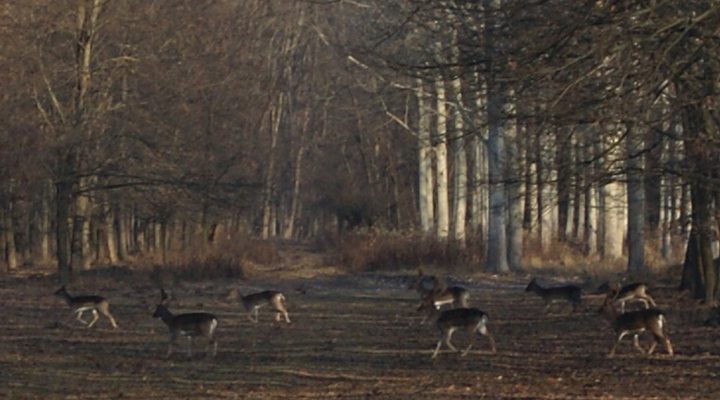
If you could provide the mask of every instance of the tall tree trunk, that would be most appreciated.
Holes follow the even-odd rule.
[[[487,223],[488,202],[487,181],[487,171],[486,136],[486,131],[487,111],[485,102],[486,98],[486,87],[485,83],[479,74],[473,74],[477,87],[474,105],[474,113],[475,133],[472,137],[471,145],[473,162],[472,173],[472,184],[471,221],[473,232],[480,243],[485,243]]]
[[[418,162],[419,178],[418,189],[420,220],[422,232],[429,233],[434,230],[434,198],[433,194],[434,180],[432,165],[431,119],[429,112],[429,106],[424,87],[423,80],[417,79],[417,90],[418,112],[419,117],[418,126]]]
[[[52,182],[48,182],[43,184],[43,188],[41,194],[39,218],[40,254],[41,262],[46,263],[51,260],[51,241],[52,237],[51,232],[51,209],[50,205],[52,200],[52,193],[53,189]]]
[[[453,138],[454,162],[454,177],[453,181],[454,185],[453,196],[454,238],[458,243],[458,245],[464,248],[466,236],[467,185],[468,187],[467,160],[464,137],[465,133],[462,112],[464,106],[462,94],[462,86],[459,78],[455,78],[452,82],[452,86],[455,94],[454,122],[455,126]]]
[[[628,234],[628,272],[631,274],[641,274],[646,272],[645,259],[645,239],[644,235],[646,218],[645,207],[645,192],[643,184],[644,168],[643,169],[642,156],[643,142],[640,134],[634,131],[633,127],[629,125],[626,140],[626,160],[627,188],[628,226],[627,230]]]
[[[446,239],[449,234],[450,226],[448,182],[447,135],[447,117],[445,84],[443,80],[439,79],[436,83],[436,95],[437,99],[436,103],[437,117],[437,140],[435,146],[436,168],[437,211],[437,230],[436,234],[439,239]]]
[[[108,262],[112,265],[117,265],[119,261],[118,242],[115,226],[115,221],[116,217],[113,208],[106,194],[104,205],[103,203],[104,211],[104,224],[103,228],[105,235],[104,234],[105,247],[107,254]]]
[[[72,187],[72,183],[64,180],[62,180],[56,183],[56,247],[59,278],[60,284],[64,285],[69,283],[72,275],[72,267],[70,263],[70,239],[71,239],[69,222],[70,212],[73,200]]]
[[[10,197],[4,210],[0,211],[0,216],[2,216],[2,223],[1,230],[4,234],[5,250],[5,259],[8,271],[15,271],[18,267],[18,255],[15,237],[16,232],[13,217],[14,208],[13,204],[12,193],[10,193]]]
[[[506,120],[505,126],[506,150],[505,174],[508,211],[507,230],[508,249],[507,251],[509,268],[514,271],[522,271],[523,242],[523,197],[521,191],[521,177],[522,163],[519,153],[518,136],[518,126],[516,116],[515,94],[513,90],[508,90],[505,108]]]
[[[284,91],[278,94],[277,100],[271,109],[270,116],[270,130],[271,140],[269,152],[268,163],[265,179],[262,214],[261,238],[265,239],[269,238],[272,232],[271,219],[273,200],[275,193],[275,172],[277,145],[284,104]]]
[[[557,234],[558,241],[563,242],[567,241],[567,231],[569,211],[570,180],[571,176],[570,159],[570,137],[561,128],[556,135],[556,155],[555,159],[556,163],[557,177],[558,177],[556,186],[557,190],[558,223],[558,230]]]

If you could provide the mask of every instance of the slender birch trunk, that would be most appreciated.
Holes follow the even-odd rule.
[[[448,182],[447,138],[447,110],[445,85],[444,80],[440,79],[435,83],[436,93],[437,127],[437,141],[435,145],[436,169],[437,209],[437,229],[436,234],[439,239],[447,239],[450,230],[450,226]]]
[[[466,230],[467,188],[468,181],[467,166],[467,158],[465,148],[464,133],[464,123],[462,114],[463,102],[461,81],[458,77],[452,80],[452,85],[455,95],[456,106],[455,104],[453,148],[454,152],[454,177],[453,182],[454,186],[453,195],[454,238],[458,243],[461,248],[465,248]]]
[[[266,239],[270,237],[272,230],[272,202],[275,192],[274,184],[275,182],[275,170],[277,145],[284,101],[284,92],[279,92],[276,103],[272,107],[270,113],[270,144],[268,164],[265,179],[262,214],[261,238]]]

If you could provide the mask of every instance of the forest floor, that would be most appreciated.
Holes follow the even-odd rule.
[[[322,255],[297,253],[284,257],[283,268],[250,271],[246,281],[175,282],[168,286],[172,294],[171,311],[209,311],[220,319],[218,355],[213,359],[205,357],[203,341],[197,343],[191,360],[181,351],[166,359],[168,334],[162,322],[150,317],[159,296],[156,285],[144,274],[117,269],[80,276],[69,288],[70,293],[98,293],[107,297],[120,327],[115,331],[103,317],[91,330],[74,320],[68,307],[52,294],[57,287],[52,276],[5,276],[0,278],[0,302],[3,317],[0,327],[0,398],[85,399],[125,398],[130,399],[321,399],[326,398],[391,399],[518,398],[533,399],[720,398],[720,336],[715,328],[703,326],[701,314],[689,304],[670,299],[678,298],[670,287],[654,287],[652,293],[668,314],[669,334],[677,354],[671,358],[661,353],[649,357],[636,352],[629,337],[620,345],[614,358],[606,357],[614,339],[610,326],[596,314],[602,298],[586,298],[583,310],[571,314],[566,308],[545,315],[540,299],[523,292],[528,277],[498,277],[474,274],[450,277],[451,282],[464,284],[471,292],[471,304],[489,313],[498,351],[491,355],[486,338],[480,337],[466,358],[445,349],[434,361],[430,359],[438,337],[432,324],[419,324],[421,317],[415,311],[417,294],[406,289],[416,271],[345,274],[329,266],[322,267]],[[250,323],[240,305],[224,300],[231,286],[246,292],[271,288],[286,292],[292,324],[276,323],[269,309],[260,310],[260,324]],[[468,339],[460,332],[453,340],[459,348]]]

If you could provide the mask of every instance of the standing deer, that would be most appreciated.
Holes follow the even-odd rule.
[[[582,302],[582,291],[578,286],[570,285],[551,287],[544,288],[538,284],[536,278],[533,278],[525,289],[526,292],[533,292],[540,296],[545,303],[545,312],[547,313],[553,303],[561,302],[562,303],[568,303],[572,305],[572,311],[576,311]]]
[[[116,329],[118,326],[114,318],[110,313],[108,300],[101,296],[91,295],[71,296],[67,291],[65,286],[60,287],[53,295],[63,298],[66,302],[73,310],[76,315],[76,319],[91,328],[96,323],[99,318],[98,313],[102,314],[109,319],[112,326]],[[91,311],[93,315],[93,319],[88,323],[81,317],[85,311]]]
[[[617,336],[617,338],[608,356],[613,357],[615,353],[617,346],[624,337],[629,334],[633,335],[633,341],[634,345],[640,352],[645,354],[645,349],[639,344],[639,335],[648,330],[653,336],[655,340],[647,352],[648,355],[652,354],[658,343],[662,343],[670,357],[674,354],[671,342],[664,332],[664,328],[666,321],[663,311],[654,308],[646,309],[624,313],[618,313],[614,305],[614,301],[616,294],[614,291],[608,294],[599,312],[602,315],[610,322]]]
[[[170,357],[173,351],[173,347],[181,335],[188,339],[187,350],[188,354],[188,358],[192,357],[192,341],[194,337],[201,336],[205,337],[208,341],[206,352],[210,353],[210,346],[214,347],[211,354],[214,358],[217,352],[217,341],[215,338],[215,332],[218,325],[218,319],[212,314],[203,312],[187,313],[175,315],[169,311],[165,304],[168,297],[164,290],[161,288],[161,302],[157,305],[152,317],[159,318],[168,326],[170,338],[168,350],[166,357]]]

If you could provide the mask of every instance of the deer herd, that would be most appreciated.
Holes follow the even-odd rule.
[[[451,342],[454,331],[462,330],[469,336],[469,343],[460,355],[465,356],[473,346],[477,333],[488,339],[492,354],[496,353],[495,340],[488,327],[489,315],[476,307],[469,307],[470,293],[466,288],[459,286],[449,286],[435,276],[425,274],[419,270],[408,289],[418,292],[421,301],[416,311],[423,313],[421,324],[429,320],[433,321],[439,334],[439,338],[431,358],[435,360],[444,343],[453,352],[459,351]],[[598,311],[609,322],[615,333],[615,339],[608,356],[613,357],[620,341],[627,335],[632,335],[635,347],[642,353],[651,355],[658,344],[662,344],[667,354],[673,356],[672,344],[664,330],[666,323],[665,315],[648,292],[647,284],[635,283],[624,285],[605,283],[598,288],[598,293],[605,294],[604,301]],[[192,339],[203,337],[207,342],[206,354],[216,356],[218,344],[215,336],[220,321],[214,314],[203,312],[174,314],[167,308],[168,294],[161,287],[160,298],[152,317],[161,319],[168,329],[169,339],[167,357],[171,356],[179,338],[187,338],[187,355],[192,357]],[[118,328],[118,324],[110,312],[108,299],[95,295],[72,296],[63,286],[54,293],[68,304],[78,320],[90,328],[98,321],[100,313],[108,319],[113,328]],[[241,302],[251,322],[258,323],[259,308],[268,305],[276,312],[275,320],[290,323],[285,295],[278,291],[268,290],[243,296],[235,289],[231,289],[225,300]],[[534,293],[542,299],[547,314],[553,305],[570,306],[575,313],[582,304],[582,289],[574,285],[543,287],[533,278],[526,287],[525,292]],[[640,345],[639,336],[646,331],[652,334],[654,341],[647,351]],[[625,312],[625,307],[628,302],[640,302],[644,307]],[[81,316],[88,310],[94,318],[88,323]]]

